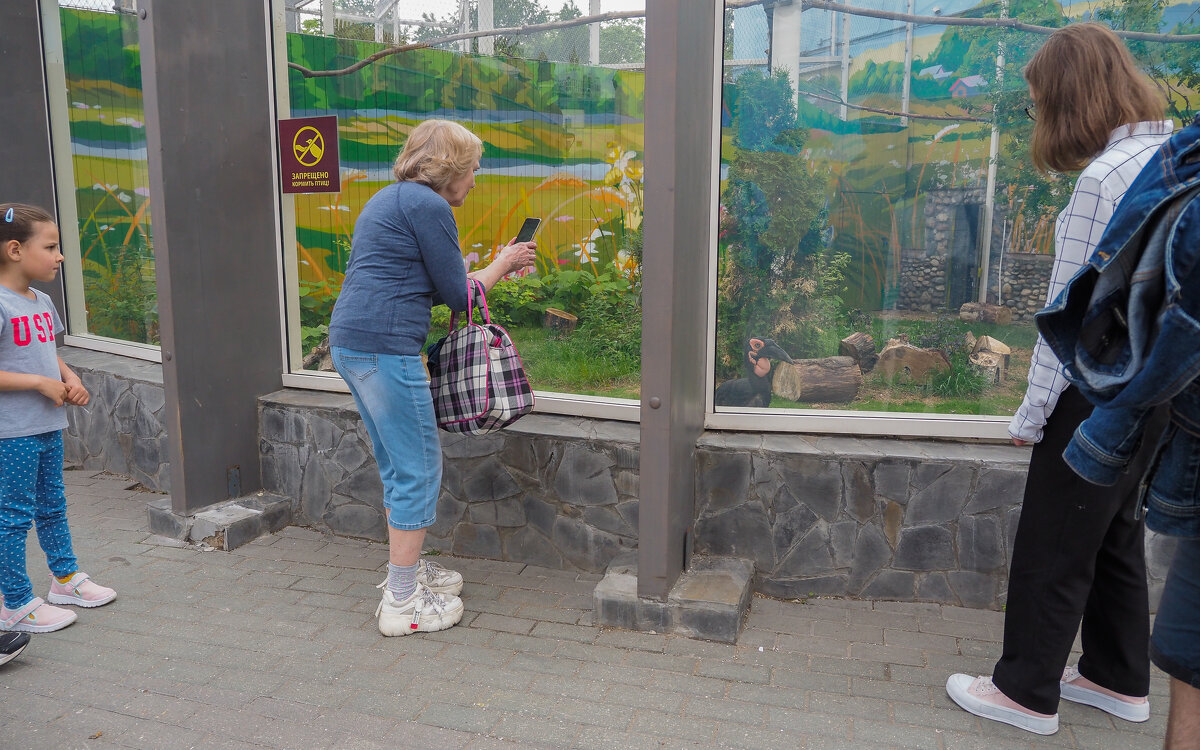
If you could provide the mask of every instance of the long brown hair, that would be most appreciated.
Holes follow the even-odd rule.
[[[1075,23],[1052,33],[1023,70],[1037,108],[1031,152],[1034,165],[1041,171],[1055,170],[1062,172],[1079,170],[1104,150],[1112,131],[1124,125],[1162,119],[1166,103],[1149,78],[1140,71],[1125,45],[1109,28],[1097,23]]]

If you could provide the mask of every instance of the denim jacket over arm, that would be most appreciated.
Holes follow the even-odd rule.
[[[1148,487],[1148,526],[1159,532],[1182,536],[1200,536],[1200,386],[1194,382],[1200,371],[1200,172],[1200,122],[1200,118],[1165,142],[1128,190],[1090,260],[1052,304],[1036,316],[1038,328],[1064,366],[1064,374],[1096,407],[1091,416],[1080,425],[1062,457],[1083,479],[1105,486],[1115,482],[1137,450],[1147,418],[1157,404],[1171,403],[1171,422],[1143,484]]]

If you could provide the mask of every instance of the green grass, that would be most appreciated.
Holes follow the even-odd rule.
[[[969,331],[977,336],[990,335],[1010,345],[1015,350],[1006,381],[998,387],[989,388],[978,397],[944,397],[934,394],[929,386],[886,382],[878,376],[867,375],[858,400],[844,404],[797,403],[773,395],[770,407],[784,410],[815,409],[977,415],[1010,415],[1019,406],[1024,391],[1028,354],[1036,340],[1036,331],[1030,323],[1005,326],[963,322],[953,318],[934,320],[900,318],[873,318],[870,330],[880,350],[890,338],[906,332],[915,344],[921,336],[961,337]],[[636,364],[622,358],[598,358],[579,332],[562,337],[536,325],[508,328],[520,354],[534,390],[628,399],[640,399],[640,371]],[[436,321],[433,328],[432,342],[445,333],[445,321]]]
[[[539,327],[523,327],[509,331],[521,355],[529,379],[535,390],[563,392],[589,395],[636,399],[640,397],[640,370],[627,362],[596,358],[572,341],[579,333],[560,338]]]
[[[640,370],[628,362],[608,360],[594,357],[582,347],[576,339],[580,333],[559,337],[540,327],[513,327],[507,329],[521,357],[528,378],[535,391],[548,391],[584,395],[634,399],[640,398]],[[429,342],[435,341],[445,333],[445,327],[434,324],[437,335],[431,335]]]

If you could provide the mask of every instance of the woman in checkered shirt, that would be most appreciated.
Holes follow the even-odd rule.
[[[1044,735],[1057,732],[1059,697],[1097,707],[1124,720],[1142,722],[1149,717],[1149,616],[1142,519],[1135,517],[1137,484],[1162,426],[1161,419],[1122,479],[1111,488],[1092,485],[1079,478],[1061,459],[1068,440],[1093,407],[1063,377],[1062,366],[1040,336],[1034,349],[1024,401],[1009,424],[1014,445],[1034,444],[1022,509],[1012,553],[1002,655],[991,677],[951,676],[946,687],[951,698],[968,712]],[[1103,25],[1079,22],[1054,32],[1023,71],[1034,105],[1033,162],[1040,171],[1081,172],[1067,206],[1058,217],[1055,230],[1055,255],[1047,297],[1052,301],[1091,254],[1130,183],[1173,130],[1173,122],[1163,119],[1164,101],[1152,82],[1142,74],[1119,38]],[[1083,654],[1076,666],[1066,664],[1081,622]]]

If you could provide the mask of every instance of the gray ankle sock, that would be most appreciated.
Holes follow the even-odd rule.
[[[417,576],[419,563],[409,566],[398,566],[388,562],[388,574],[387,587],[393,594],[397,601],[402,601],[410,597],[417,587]]]

